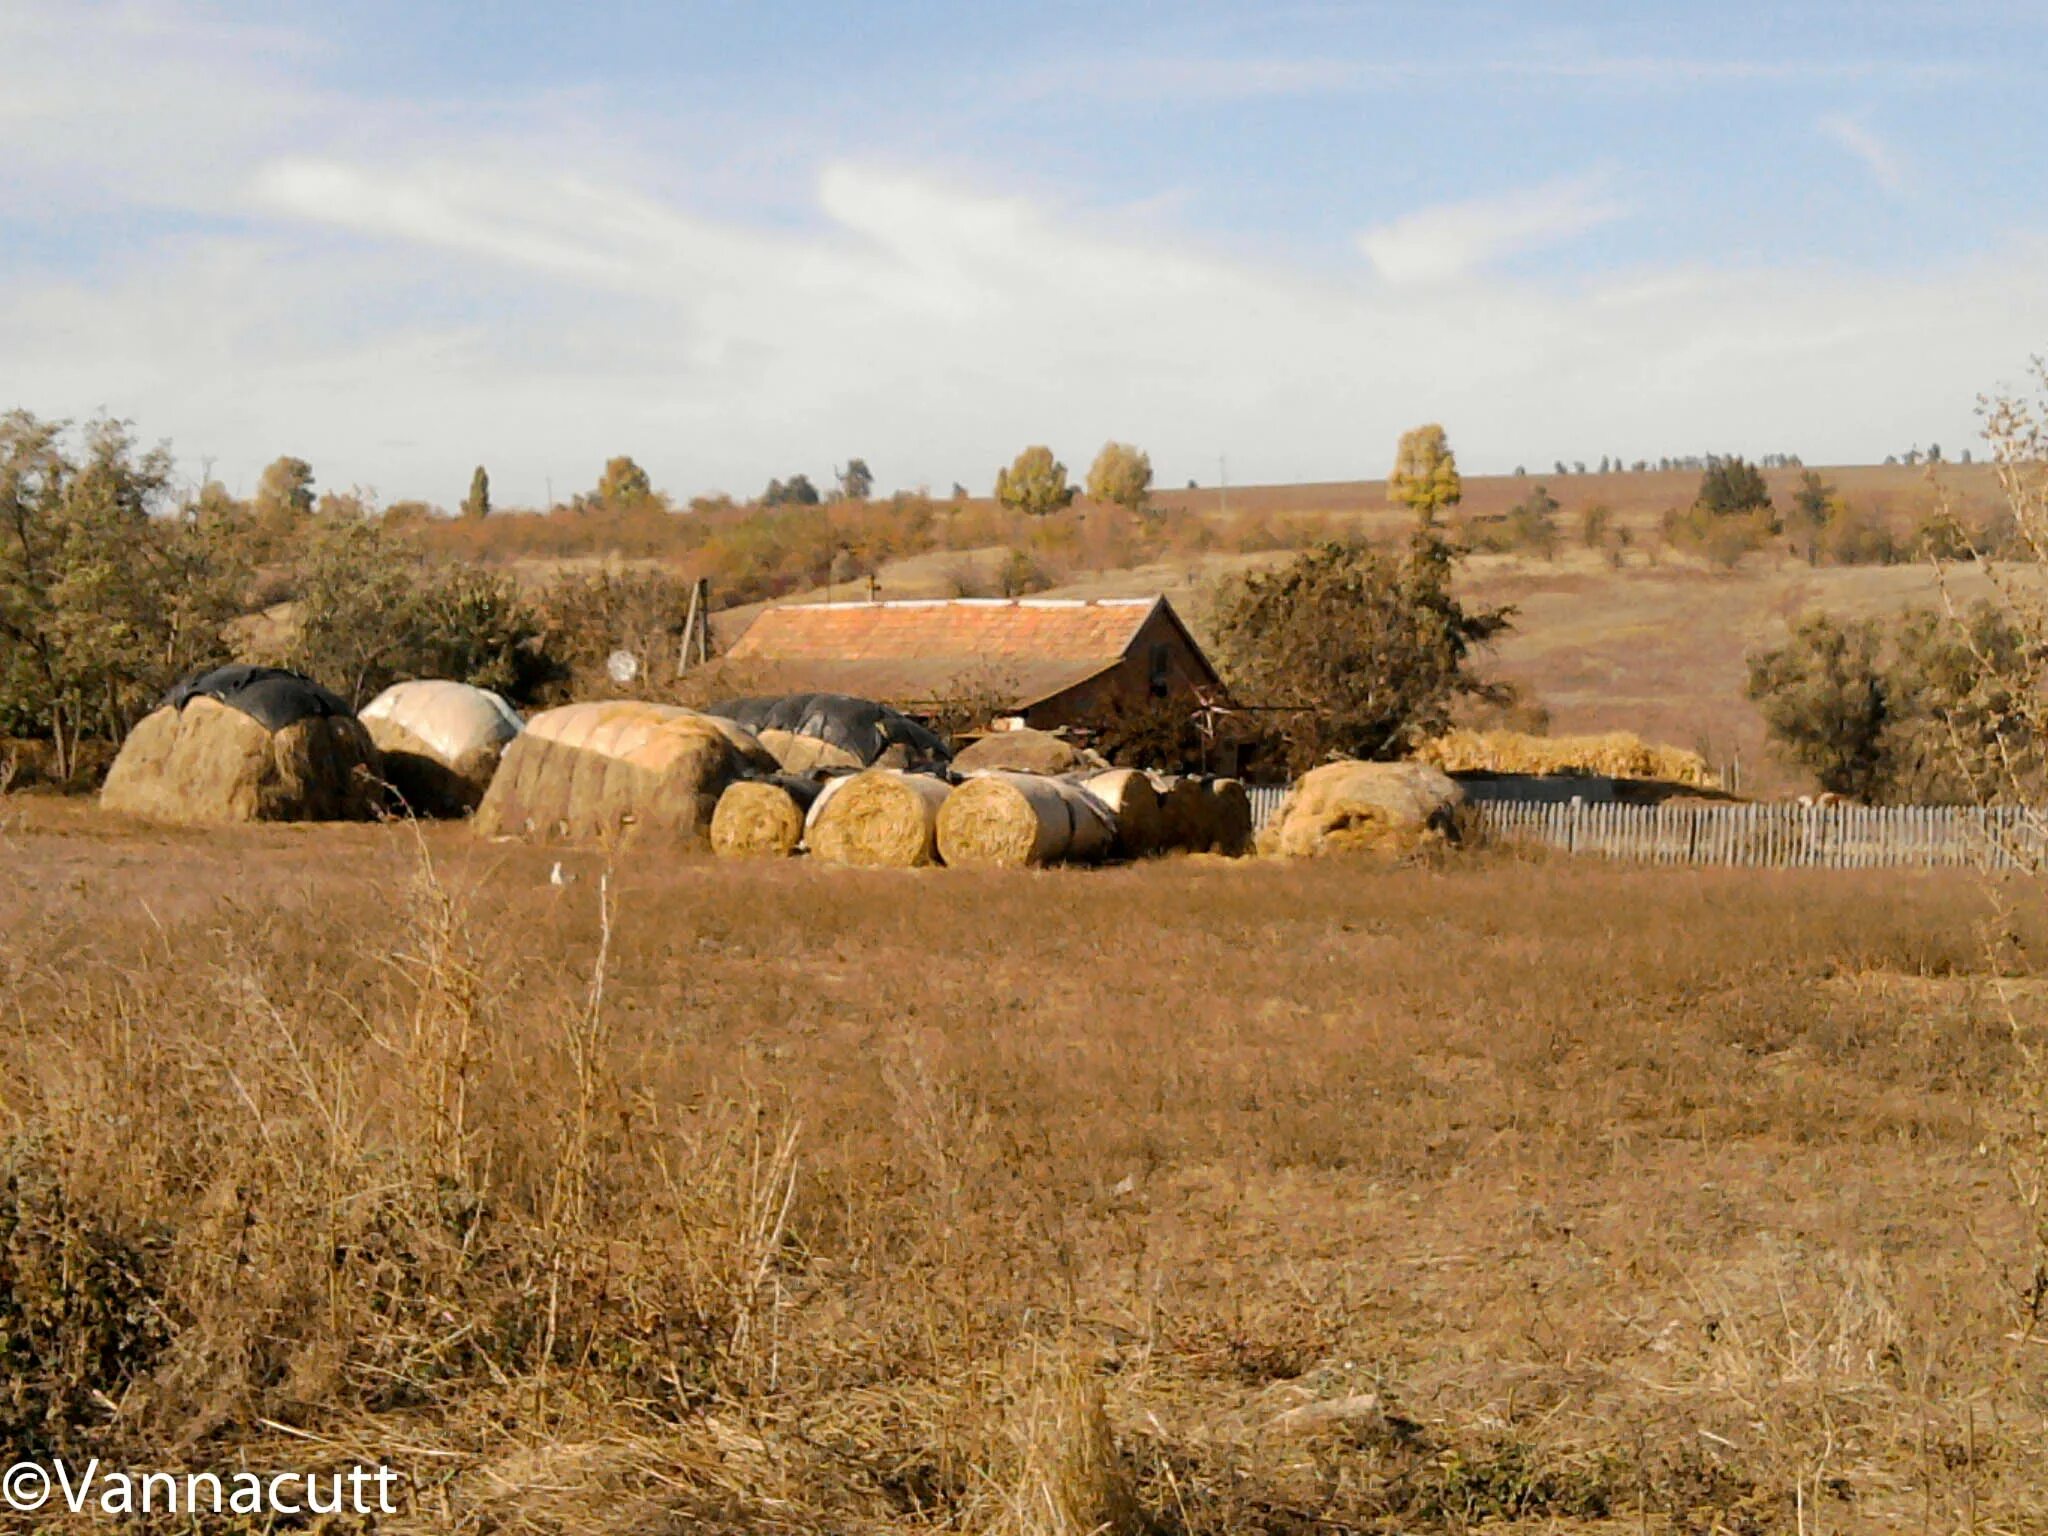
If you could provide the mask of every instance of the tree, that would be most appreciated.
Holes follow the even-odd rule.
[[[841,496],[849,501],[865,501],[870,498],[873,488],[873,477],[863,458],[850,458],[843,470],[836,472]]]
[[[1803,472],[1793,496],[1791,509],[1786,519],[1786,527],[1795,548],[1810,564],[1818,564],[1823,533],[1839,508],[1834,488],[1813,470]]]
[[[1560,541],[1555,519],[1560,505],[1540,483],[1523,501],[1512,507],[1506,516],[1506,533],[1512,547],[1534,550],[1546,559],[1554,559]]]
[[[1008,468],[998,471],[995,489],[996,500],[1004,506],[1033,515],[1041,515],[1067,508],[1076,494],[1076,488],[1069,483],[1065,466],[1055,459],[1050,449],[1041,444],[1024,449]]]
[[[1132,511],[1141,510],[1147,503],[1153,476],[1149,455],[1130,445],[1113,441],[1106,443],[1095,459],[1087,477],[1087,493],[1093,501],[1121,505]]]
[[[1756,511],[1774,509],[1768,488],[1760,469],[1738,456],[1712,459],[1703,473],[1694,505],[1712,517],[1746,516]]]
[[[643,504],[652,498],[653,492],[651,482],[645,471],[629,456],[621,455],[608,459],[594,493],[595,501],[607,507],[624,509]]]
[[[763,507],[812,506],[821,504],[821,496],[806,474],[798,473],[787,480],[771,479],[759,500]]]
[[[298,457],[281,456],[269,464],[261,473],[253,500],[253,508],[260,521],[273,525],[283,521],[308,517],[314,509],[314,473],[308,462]]]
[[[1799,622],[1786,644],[1749,658],[1748,697],[1755,702],[1773,739],[1793,762],[1811,772],[1824,790],[1866,800],[1874,798],[1886,775],[1885,735],[1892,716],[1879,656],[1882,633],[1875,620],[1840,622],[1817,612]]]
[[[85,427],[76,456],[69,449],[65,427],[18,411],[0,417],[0,732],[50,739],[59,778],[71,777],[84,739],[115,740],[184,672],[226,659],[225,629],[238,610],[247,533],[240,507],[223,493],[174,507],[169,490],[172,463],[168,447],[139,450],[126,423],[102,419]]]
[[[1434,524],[1442,514],[1462,500],[1462,480],[1442,425],[1430,424],[1405,432],[1399,440],[1396,461],[1388,481],[1389,501],[1411,508],[1423,524]]]
[[[491,511],[490,485],[488,474],[484,466],[479,465],[474,469],[468,494],[462,505],[463,516],[474,518],[487,517]]]
[[[1461,696],[1499,697],[1502,691],[1480,682],[1469,671],[1472,652],[1507,628],[1511,609],[1465,609],[1449,592],[1456,553],[1419,511],[1417,531],[1404,562],[1361,544],[1325,543],[1305,551],[1285,567],[1233,577],[1219,593],[1214,619],[1218,650],[1235,697],[1248,704],[1287,711],[1283,728],[1290,765],[1300,771],[1333,756],[1395,758],[1448,726],[1451,706]]]

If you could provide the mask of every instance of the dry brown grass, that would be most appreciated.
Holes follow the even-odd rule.
[[[1157,1533],[1388,1531],[2042,1531],[2044,1350],[2014,1323],[2033,1253],[1998,1150],[2012,1037],[1991,999],[1968,881],[1943,876],[1672,873],[1499,860],[1393,871],[1176,859],[1094,872],[866,871],[680,859],[649,849],[606,873],[595,853],[482,845],[446,827],[144,829],[77,803],[14,800],[0,898],[1,1313],[10,1350],[5,1436],[175,1466],[387,1458],[408,1474],[416,1530]]]

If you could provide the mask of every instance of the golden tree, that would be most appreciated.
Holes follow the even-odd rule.
[[[1411,507],[1424,523],[1433,524],[1440,515],[1462,499],[1462,481],[1443,426],[1431,423],[1404,433],[1399,442],[1396,461],[1388,481],[1389,501]]]

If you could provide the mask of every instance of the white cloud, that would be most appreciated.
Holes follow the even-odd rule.
[[[1832,114],[1821,117],[1817,126],[1823,135],[1858,161],[1883,191],[1895,195],[1903,194],[1906,187],[1906,173],[1901,159],[1892,146],[1864,121],[1844,114]]]
[[[1604,192],[1604,178],[1582,177],[1555,181],[1502,196],[1439,205],[1408,214],[1358,235],[1357,244],[1383,279],[1396,284],[1416,284],[1465,278],[1485,267],[1522,252],[1567,241],[1623,215],[1623,206]]]

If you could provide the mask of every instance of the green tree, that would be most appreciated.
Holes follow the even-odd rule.
[[[1824,790],[1866,800],[1877,798],[1888,777],[1886,734],[1894,716],[1881,660],[1882,631],[1876,621],[1839,621],[1817,612],[1800,621],[1785,644],[1748,658],[1748,696],[1757,706],[1774,741],[1791,761],[1810,772]]]
[[[647,473],[629,456],[621,455],[608,459],[594,493],[595,501],[607,507],[625,509],[640,505],[652,499],[653,489]]]
[[[1715,457],[1703,473],[1694,505],[1714,517],[1742,516],[1774,507],[1763,474],[1756,466],[1738,456]]]
[[[85,427],[75,456],[67,447],[66,428],[19,411],[0,417],[0,732],[36,735],[52,742],[58,775],[70,778],[83,740],[117,740],[182,673],[226,657],[225,633],[246,575],[241,552],[248,542],[240,507],[223,494],[175,506],[169,488],[172,463],[168,448],[139,449],[126,423],[102,420]]]
[[[1560,540],[1556,520],[1560,504],[1539,484],[1523,501],[1512,507],[1506,516],[1506,533],[1512,547],[1531,550],[1543,556],[1546,560],[1555,558]]]
[[[1810,565],[1818,563],[1824,532],[1840,508],[1834,488],[1813,470],[1806,470],[1802,474],[1785,521],[1786,529],[1795,549]]]
[[[1219,653],[1235,697],[1248,705],[1283,711],[1286,754],[1297,772],[1333,756],[1395,758],[1448,726],[1453,702],[1464,696],[1499,698],[1503,692],[1473,677],[1472,652],[1508,628],[1511,609],[1465,609],[1450,592],[1457,553],[1435,530],[1423,509],[1406,560],[1394,559],[1363,544],[1325,543],[1307,550],[1283,568],[1233,577],[1220,590],[1212,621]]]
[[[1048,447],[1035,445],[1022,451],[1008,468],[998,471],[995,488],[995,499],[1004,506],[1036,516],[1063,509],[1072,503],[1077,489],[1069,483],[1065,466],[1056,460]]]
[[[489,477],[485,466],[479,465],[474,469],[468,493],[462,504],[463,516],[474,518],[488,517],[492,509]]]
[[[845,467],[836,473],[841,496],[848,501],[864,502],[871,497],[873,490],[873,477],[864,459],[855,457],[849,459]]]
[[[1462,500],[1462,481],[1443,426],[1431,423],[1405,432],[1399,440],[1396,461],[1388,481],[1389,500],[1413,509],[1424,523],[1433,523]]]
[[[1106,443],[1093,462],[1086,481],[1088,497],[1098,502],[1120,505],[1134,511],[1142,510],[1148,501],[1154,472],[1148,454],[1130,445],[1111,441]]]

